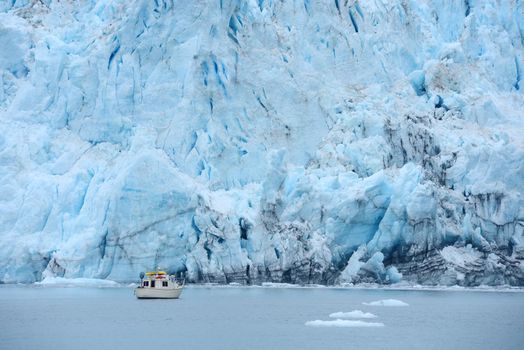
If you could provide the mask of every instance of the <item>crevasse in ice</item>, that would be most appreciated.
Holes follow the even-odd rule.
[[[413,282],[431,284],[524,284],[524,99],[522,94],[524,58],[524,3],[514,0],[496,2],[485,0],[256,1],[82,0],[72,2],[16,0],[0,4],[0,282],[34,282],[46,277],[105,278],[120,281],[136,279],[138,272],[157,267],[186,274],[191,281],[259,283],[263,281],[303,283]]]

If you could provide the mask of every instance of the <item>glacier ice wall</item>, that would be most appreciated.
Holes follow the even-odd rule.
[[[495,285],[524,285],[524,98],[522,93],[524,61],[524,3],[514,0],[496,2],[485,0],[254,1],[98,0],[56,1],[12,0],[0,4],[0,282],[33,282],[48,276],[105,278],[122,281],[135,280],[138,272],[157,267],[186,274],[191,281],[258,283],[264,281],[301,283],[396,282],[403,280],[426,284]]]

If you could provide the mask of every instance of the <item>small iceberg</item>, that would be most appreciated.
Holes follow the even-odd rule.
[[[338,312],[332,313],[328,316],[332,318],[343,319],[351,318],[355,319],[359,318],[366,319],[377,318],[377,316],[371,313],[364,312],[360,310],[352,310],[354,311],[346,312]]]
[[[331,320],[327,321],[319,320],[309,321],[305,323],[306,326],[317,327],[383,327],[384,325],[383,323],[373,322],[368,322],[357,320],[347,320],[337,319],[335,320]]]
[[[367,303],[363,301],[363,305],[372,306],[382,306],[399,307],[408,306],[410,305],[404,302],[396,299],[383,299],[385,300],[380,300]]]

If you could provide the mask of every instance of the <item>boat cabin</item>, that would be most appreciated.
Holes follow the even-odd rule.
[[[141,288],[172,288],[177,285],[176,281],[164,271],[154,271],[152,272],[146,272],[141,282]]]

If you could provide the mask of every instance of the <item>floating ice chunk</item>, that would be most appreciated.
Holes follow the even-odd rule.
[[[64,286],[71,287],[69,286],[82,287],[120,287],[121,285],[114,281],[101,279],[87,278],[72,278],[52,277],[48,277],[40,282],[35,282],[35,285],[48,286]]]
[[[370,302],[369,303],[363,302],[363,305],[372,306],[392,306],[396,307],[403,306],[408,306],[410,305],[402,301],[394,299],[384,299],[386,300],[381,300]]]
[[[317,327],[383,327],[384,325],[383,323],[373,322],[368,322],[357,320],[347,320],[337,319],[335,320],[328,320],[330,321],[319,320],[309,321],[305,323],[306,326]]]
[[[330,314],[329,317],[334,318],[340,319],[340,318],[344,319],[345,318],[363,318],[365,319],[376,318],[377,316],[371,313],[367,313],[360,310],[352,310],[354,311],[346,312],[338,312]]]

